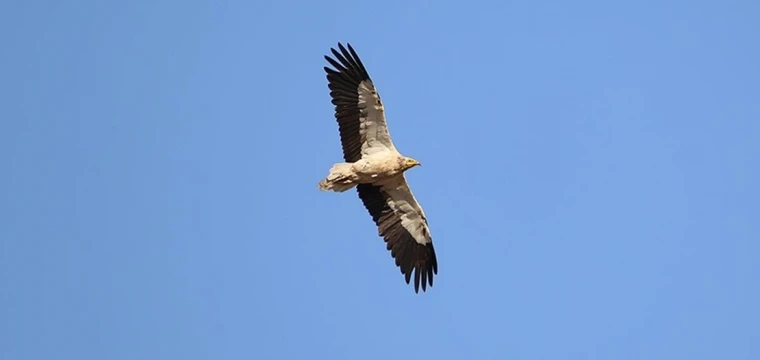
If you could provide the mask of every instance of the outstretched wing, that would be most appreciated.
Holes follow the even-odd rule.
[[[438,273],[437,260],[426,218],[422,209],[417,202],[408,186],[403,173],[397,180],[382,185],[358,184],[357,189],[359,196],[378,227],[379,235],[383,237],[387,247],[408,284],[414,274],[414,285],[416,294],[421,284],[424,293],[428,284],[432,287],[434,274]]]
[[[379,151],[395,150],[387,128],[382,102],[364,66],[349,43],[347,50],[342,44],[338,43],[339,53],[335,48],[330,49],[335,58],[324,57],[335,69],[324,67],[332,100],[335,107],[335,117],[338,123],[344,159],[348,162],[354,162],[360,159],[363,154],[369,154]]]

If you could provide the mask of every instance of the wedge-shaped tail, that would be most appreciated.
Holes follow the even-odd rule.
[[[332,166],[327,177],[319,182],[318,186],[320,190],[325,191],[343,192],[356,186],[356,181],[358,180],[358,176],[352,171],[352,163],[339,163]]]

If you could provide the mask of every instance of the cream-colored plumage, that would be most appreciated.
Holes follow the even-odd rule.
[[[333,165],[327,177],[319,183],[320,190],[332,190],[338,192],[343,192],[361,183],[381,185],[387,182],[396,179],[405,171],[419,164],[416,160],[402,156],[398,152],[389,150],[384,150],[363,157],[357,161],[352,163],[340,163]]]
[[[349,43],[347,48],[338,43],[339,51],[330,49],[335,58],[324,57],[335,69],[325,67],[330,93],[335,110],[345,162],[334,164],[330,169],[327,176],[317,184],[320,190],[342,192],[355,187],[359,196],[378,228],[378,233],[385,240],[387,247],[408,284],[414,272],[414,292],[433,285],[433,277],[437,272],[437,260],[425,214],[409,188],[403,172],[421,164],[416,160],[403,155],[397,151],[391,140],[386,121],[382,102],[366,70]]]

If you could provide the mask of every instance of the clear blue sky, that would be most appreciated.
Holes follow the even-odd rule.
[[[39,359],[565,359],[760,359],[760,1],[653,1],[628,2],[584,1],[328,1],[233,1],[47,2],[18,0],[0,4],[0,168],[0,359]],[[405,283],[355,193],[320,193],[315,185],[342,156],[323,68],[325,54],[340,41],[353,43],[385,101],[393,138],[400,150],[424,163],[407,174],[413,190],[427,213],[441,268],[431,291],[417,294]]]

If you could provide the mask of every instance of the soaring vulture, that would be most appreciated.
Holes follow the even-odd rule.
[[[420,164],[417,160],[401,155],[396,149],[390,137],[381,100],[366,69],[349,43],[346,48],[338,42],[339,52],[331,47],[334,58],[324,57],[334,69],[324,67],[337,122],[345,162],[335,164],[330,168],[328,176],[317,184],[321,191],[343,192],[356,186],[358,195],[377,227],[379,236],[383,238],[387,247],[408,284],[413,276],[415,293],[419,292],[420,284],[424,293],[428,284],[432,287],[434,274],[437,274],[437,260],[425,214],[413,195],[404,176],[405,171]]]

